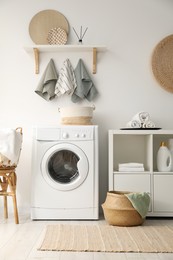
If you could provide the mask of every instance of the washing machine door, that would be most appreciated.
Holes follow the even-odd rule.
[[[52,187],[58,190],[68,191],[76,188],[80,186],[84,181],[87,177],[89,169],[89,165],[88,160],[84,152],[77,146],[73,144],[64,143],[60,143],[53,146],[47,150],[42,159],[41,166],[41,171],[44,178],[47,183]]]

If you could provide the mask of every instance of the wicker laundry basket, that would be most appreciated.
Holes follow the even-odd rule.
[[[110,225],[123,226],[134,226],[141,225],[144,221],[144,220],[132,205],[128,198],[124,195],[129,193],[131,192],[121,191],[111,191],[107,193],[107,196],[105,201],[102,205],[103,210],[105,219]]]
[[[59,108],[59,110],[61,117],[61,124],[64,125],[92,125],[93,109],[94,111],[95,107],[74,106],[70,107],[65,107]]]

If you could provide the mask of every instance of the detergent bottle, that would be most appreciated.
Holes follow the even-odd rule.
[[[160,172],[165,172],[163,171],[167,172],[171,171],[172,163],[171,153],[165,143],[166,142],[161,142],[160,147],[157,154],[157,170]]]

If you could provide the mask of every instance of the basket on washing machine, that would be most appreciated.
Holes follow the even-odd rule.
[[[93,112],[95,109],[95,107],[93,106],[72,106],[68,107],[62,107],[57,110],[60,112],[61,122],[62,125],[92,125]]]

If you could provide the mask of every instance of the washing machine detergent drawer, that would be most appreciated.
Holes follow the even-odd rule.
[[[36,131],[36,140],[45,141],[53,141],[60,140],[60,133],[61,133],[59,128],[37,128]]]

